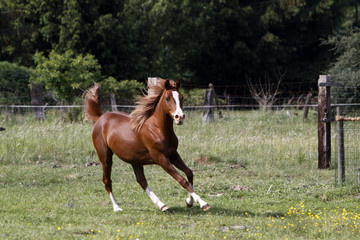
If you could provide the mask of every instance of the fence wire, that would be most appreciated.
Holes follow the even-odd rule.
[[[187,159],[191,161],[202,161],[202,158],[211,161],[221,161],[245,165],[250,162],[259,162],[260,167],[265,167],[275,163],[279,165],[279,170],[288,165],[316,166],[317,153],[316,148],[316,108],[311,108],[308,121],[303,122],[303,111],[300,107],[276,106],[267,111],[263,112],[256,107],[232,106],[221,106],[223,120],[219,119],[218,108],[214,112],[215,122],[204,127],[202,120],[202,114],[205,108],[200,106],[194,107],[184,106],[187,120],[187,128],[182,128],[178,135],[179,141],[186,144],[189,150],[184,153],[188,155]],[[5,127],[5,131],[0,132],[0,162],[12,163],[18,161],[29,163],[43,164],[43,162],[52,162],[56,165],[64,162],[76,165],[98,160],[96,154],[91,143],[92,124],[83,124],[83,105],[67,107],[56,107],[46,106],[45,119],[41,121],[35,121],[34,108],[20,107],[9,107],[0,109],[0,127]],[[134,107],[131,106],[118,106],[118,110],[130,112]],[[228,126],[219,131],[216,124],[222,122]],[[216,141],[203,141],[204,135],[208,138],[216,137]],[[257,121],[257,125],[262,125],[255,128],[253,121]],[[198,155],[199,159],[194,159],[192,155]],[[254,116],[250,112],[261,113]],[[63,124],[64,121],[73,123],[71,124]],[[206,128],[211,132],[203,132]],[[111,106],[106,107],[111,111]]]
[[[338,130],[334,123],[334,131],[336,134],[334,147],[334,152],[333,159],[335,171],[335,183],[351,184],[360,185],[360,145],[360,121],[343,121],[343,127]],[[356,119],[356,117],[360,116],[360,109],[356,106],[341,106],[341,116],[350,119]],[[339,175],[339,171],[341,171],[341,167],[338,166],[338,162],[342,157],[344,160],[344,174],[343,181]],[[339,138],[341,138],[339,130],[343,132],[343,143],[339,143]]]

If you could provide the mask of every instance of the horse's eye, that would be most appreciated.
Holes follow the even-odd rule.
[[[166,97],[166,101],[169,101],[170,100],[169,97]]]

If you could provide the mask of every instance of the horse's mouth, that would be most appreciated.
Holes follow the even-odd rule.
[[[184,121],[185,120],[179,120],[175,119],[176,126],[177,125],[182,125]]]

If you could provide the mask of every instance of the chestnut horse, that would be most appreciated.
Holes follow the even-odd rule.
[[[161,211],[165,211],[169,208],[163,203],[159,199],[150,188],[145,177],[143,166],[149,164],[158,164],[169,174],[179,182],[181,186],[187,190],[189,196],[186,200],[186,207],[192,207],[194,201],[198,203],[203,210],[207,210],[211,207],[197,195],[193,189],[193,174],[191,169],[187,167],[177,152],[178,140],[174,132],[173,125],[173,120],[178,125],[182,124],[185,118],[182,108],[182,95],[179,91],[180,85],[180,81],[175,82],[168,79],[164,80],[162,78],[158,84],[149,87],[149,94],[138,98],[136,109],[130,115],[123,112],[110,112],[102,113],[99,97],[99,87],[95,82],[95,85],[87,91],[85,98],[85,109],[86,119],[95,122],[92,135],[92,140],[103,168],[103,182],[112,202],[114,211],[122,211],[115,200],[112,189],[111,172],[113,154],[131,165],[135,173],[137,181],[154,203]],[[188,181],[175,169],[175,167],[184,172],[187,177]]]

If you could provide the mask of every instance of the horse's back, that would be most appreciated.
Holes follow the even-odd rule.
[[[148,152],[135,131],[131,127],[130,121],[129,114],[122,112],[107,112],[102,115],[95,124],[93,132],[93,141],[96,148],[97,148],[96,143],[101,147],[108,147],[115,154],[121,159],[126,162],[133,163],[139,162],[139,161],[143,164],[152,163],[148,158]]]

